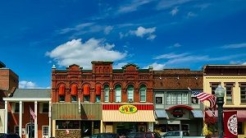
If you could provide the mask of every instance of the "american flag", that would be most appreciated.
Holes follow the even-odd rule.
[[[216,99],[214,95],[203,92],[195,91],[191,91],[193,95],[197,97],[199,101],[203,102],[207,100],[208,101],[210,102],[210,108],[214,109],[216,106]],[[192,90],[190,88],[187,89]]]
[[[34,112],[31,107],[29,107],[30,115],[31,115],[33,120],[37,119],[36,118],[36,116]]]

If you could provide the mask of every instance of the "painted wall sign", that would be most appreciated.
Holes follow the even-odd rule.
[[[127,114],[132,114],[137,112],[137,107],[133,105],[127,104],[128,105],[123,105],[119,107],[119,111],[122,113]]]

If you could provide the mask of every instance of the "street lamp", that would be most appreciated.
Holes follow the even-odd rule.
[[[218,126],[219,138],[223,138],[223,131],[224,133],[223,128],[223,108],[225,91],[226,91],[221,85],[217,85],[219,86],[215,89],[216,101],[217,106],[218,104]]]

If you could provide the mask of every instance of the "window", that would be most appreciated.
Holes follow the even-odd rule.
[[[14,133],[19,134],[19,126],[15,126],[14,129]]]
[[[241,83],[240,86],[241,102],[242,103],[246,103],[246,83]]]
[[[115,102],[121,102],[121,86],[117,85],[115,88]]]
[[[78,120],[57,120],[56,123],[58,129],[80,129],[80,121]]]
[[[109,102],[109,86],[107,84],[104,88],[104,102]]]
[[[232,96],[233,90],[233,83],[227,83],[225,84],[226,92],[226,104],[233,104],[233,100],[232,102],[233,98]]]
[[[64,102],[65,100],[65,96],[63,95],[59,95],[59,102]]]
[[[46,136],[48,136],[49,132],[49,127],[47,126],[42,126],[42,133],[43,137]]]
[[[88,95],[89,96],[85,95],[87,96],[84,95],[84,102],[89,102],[90,100],[90,96]]]
[[[156,97],[156,104],[162,104],[162,97]]]
[[[175,92],[168,92],[167,95],[167,101],[166,99],[168,105],[169,104],[173,105],[177,104],[188,104],[188,93],[182,92],[177,92],[179,93]]]
[[[19,113],[19,109],[20,111],[19,107],[19,103],[14,103],[14,113]]]
[[[77,96],[73,95],[71,97],[71,101],[73,102],[77,102]]]
[[[134,88],[131,84],[129,87],[128,85],[127,91],[128,101],[134,101]]]
[[[191,103],[194,104],[198,104],[199,102],[197,97],[191,97]]]
[[[101,97],[102,96],[98,95],[96,97],[96,102],[101,102]]]
[[[215,90],[218,86],[220,83],[216,82],[212,82],[211,84],[210,82],[211,91],[214,96],[215,94]]]
[[[143,84],[140,88],[140,102],[146,102],[146,86],[144,85]]]
[[[49,103],[43,103],[42,112],[44,113],[48,113],[49,111]]]

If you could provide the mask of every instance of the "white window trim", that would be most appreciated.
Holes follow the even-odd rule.
[[[42,137],[48,137],[49,136],[49,126],[47,125],[42,125]],[[47,135],[44,135],[44,130],[45,126],[47,129],[48,127],[47,132],[48,130]]]
[[[144,87],[140,87],[139,91],[140,101],[141,102],[146,102],[147,94],[147,89],[144,85]],[[141,101],[141,89],[145,89],[144,92],[145,93],[144,96],[145,94],[144,101]]]

